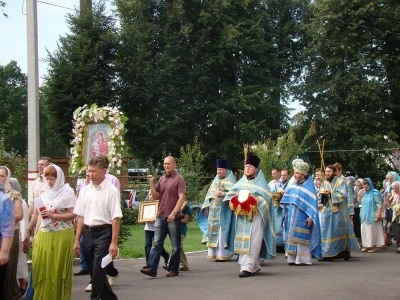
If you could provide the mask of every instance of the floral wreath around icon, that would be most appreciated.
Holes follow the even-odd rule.
[[[70,151],[71,155],[69,167],[69,173],[74,176],[80,176],[84,175],[87,167],[85,161],[87,134],[87,129],[89,124],[98,123],[102,123],[110,125],[111,131],[109,134],[109,139],[107,144],[108,148],[109,170],[110,173],[121,174],[123,158],[122,156],[124,151],[125,145],[123,138],[126,131],[124,123],[125,124],[128,119],[118,108],[109,106],[99,107],[95,103],[90,106],[85,105],[76,109],[73,114],[73,128],[72,132],[73,138],[71,142],[72,147]]]

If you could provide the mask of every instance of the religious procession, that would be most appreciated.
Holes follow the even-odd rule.
[[[250,277],[259,272],[264,261],[276,258],[278,253],[283,253],[289,266],[309,266],[319,262],[351,259],[351,252],[358,251],[372,253],[385,249],[393,243],[397,246],[396,253],[400,253],[400,206],[399,202],[400,178],[396,172],[389,172],[383,183],[384,188],[378,192],[370,178],[344,177],[340,163],[326,165],[324,171],[318,168],[313,176],[310,172],[310,165],[301,159],[293,159],[291,169],[272,168],[272,180],[268,183],[260,167],[260,158],[253,154],[247,154],[245,160],[243,175],[237,182],[227,159],[216,159],[216,175],[209,187],[198,217],[198,225],[203,233],[202,243],[207,246],[207,259],[218,262],[235,261],[239,264],[238,278]],[[120,274],[113,262],[118,254],[118,236],[122,217],[119,179],[108,172],[109,164],[108,158],[102,155],[90,157],[86,171],[86,177],[75,191],[66,183],[63,171],[47,157],[40,158],[38,165],[40,176],[35,182],[33,200],[28,206],[21,196],[21,186],[6,166],[0,166],[0,178],[2,249],[7,256],[0,256],[2,277],[1,286],[4,299],[70,299],[73,279],[73,254],[80,259],[81,270],[74,276],[91,275],[85,292],[90,292],[90,299],[118,299],[112,288]],[[183,248],[191,208],[186,202],[186,179],[178,172],[175,157],[166,156],[163,163],[165,173],[155,182],[152,175],[146,176],[150,187],[148,194],[149,200],[158,200],[157,217],[152,221],[145,222],[145,263],[139,272],[150,277],[157,277],[161,258],[167,277],[176,277],[183,271],[189,271],[189,264]],[[32,268],[28,277],[27,253],[33,241]],[[168,253],[163,246],[168,235],[171,242],[172,252]],[[52,292],[57,290],[60,296],[48,297]]]
[[[121,193],[120,170],[122,166],[122,152],[125,117],[117,108],[93,105],[80,107],[74,114],[71,158],[64,166],[49,157],[40,157],[37,165],[39,176],[33,181],[26,202],[22,196],[22,188],[8,166],[0,166],[1,251],[0,256],[0,299],[13,300],[17,299],[52,300],[72,299],[74,284],[79,276],[87,279],[85,287],[80,289],[79,294],[89,293],[91,299],[119,299],[113,288],[121,273],[116,266],[120,245],[121,221],[124,217]],[[395,172],[389,172],[379,192],[370,178],[345,177],[340,163],[324,165],[311,174],[311,164],[298,157],[291,162],[291,168],[272,167],[271,174],[272,180],[268,182],[261,168],[262,159],[245,146],[242,176],[235,175],[227,158],[216,159],[214,170],[216,174],[209,185],[199,211],[196,222],[203,235],[197,242],[207,248],[204,261],[235,262],[239,265],[237,276],[241,279],[264,273],[266,262],[278,258],[278,252],[283,255],[288,266],[311,266],[320,262],[349,261],[355,251],[374,253],[395,244],[397,248],[396,253],[400,253],[400,176]],[[138,223],[144,226],[144,242],[135,240],[144,250],[144,264],[136,272],[153,279],[159,276],[160,263],[166,278],[178,277],[181,273],[191,270],[184,247],[191,212],[187,181],[174,156],[168,154],[162,162],[163,171],[158,175],[149,173],[144,178],[148,187],[146,201],[140,202]],[[74,272],[74,258],[79,258],[79,270]],[[71,178],[79,178],[71,185]],[[165,242],[169,236],[170,245]]]

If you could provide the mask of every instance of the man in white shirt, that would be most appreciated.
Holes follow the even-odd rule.
[[[101,268],[101,262],[102,258],[109,254],[114,260],[118,253],[118,239],[122,214],[120,203],[120,194],[117,188],[105,178],[108,165],[108,161],[106,157],[102,156],[97,156],[91,158],[88,164],[88,173],[90,174],[91,182],[88,186],[81,191],[76,205],[74,211],[77,216],[77,228],[74,246],[75,253],[78,257],[80,250],[80,238],[83,232],[84,238],[84,254],[92,280],[92,286],[91,299],[96,300],[100,299],[107,300],[111,300],[118,299],[112,290],[106,276],[107,268]]]
[[[41,195],[43,191],[44,187],[43,176],[44,170],[48,165],[52,164],[52,160],[48,157],[41,157],[38,162],[38,165],[39,177],[34,181],[33,186],[33,191],[32,198],[29,197],[28,201],[29,209],[29,219],[31,218],[34,212],[34,209],[33,200]]]
[[[268,184],[269,187],[271,192],[279,192],[279,190],[282,186],[282,184],[280,180],[281,176],[281,172],[279,168],[274,167],[271,172],[272,178],[273,178]]]

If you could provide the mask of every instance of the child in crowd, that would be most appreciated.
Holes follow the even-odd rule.
[[[181,232],[181,240],[180,261],[180,266],[179,270],[182,271],[187,271],[189,270],[189,266],[188,264],[186,255],[184,251],[183,244],[185,236],[186,238],[188,228],[187,227],[187,223],[189,219],[191,212],[190,206],[185,202],[183,206],[182,205]]]
[[[155,221],[150,221],[152,222],[146,222],[144,227],[145,233],[145,247],[146,263],[143,267],[143,269],[148,269],[148,260],[150,252],[151,249],[154,241]],[[167,269],[169,259],[169,255],[167,251],[163,248],[161,256],[164,258],[164,264],[162,268]],[[148,194],[148,201],[153,201],[157,199],[153,199],[151,192],[149,189]]]

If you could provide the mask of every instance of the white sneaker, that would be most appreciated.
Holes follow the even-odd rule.
[[[92,290],[92,284],[90,284],[85,288],[85,292],[91,292]]]
[[[119,276],[119,274],[118,274],[114,277],[110,276],[108,277],[108,281],[111,287],[114,285],[116,280]]]

